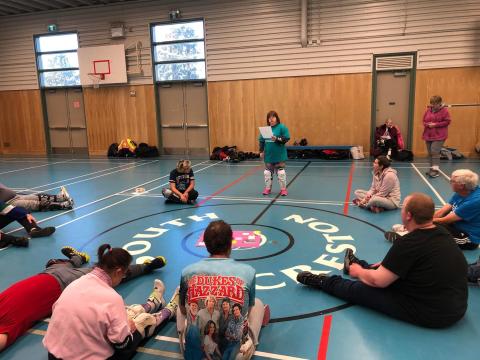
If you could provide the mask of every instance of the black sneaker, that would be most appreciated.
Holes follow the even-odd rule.
[[[82,264],[88,263],[90,259],[90,256],[85,252],[80,252],[75,249],[75,248],[68,246],[64,246],[66,247],[62,247],[61,251],[63,255],[64,255],[70,259],[74,256],[79,256],[82,260]]]
[[[167,262],[164,256],[158,256],[151,260],[149,259],[145,260],[143,264],[146,265],[144,271],[145,273],[149,273],[154,270],[165,266]]]
[[[401,238],[401,235],[393,231],[386,231],[384,234],[385,239],[390,242],[392,243],[398,239]]]
[[[15,237],[15,239],[11,241],[11,244],[16,247],[28,247],[29,245],[29,238],[27,237]]]
[[[322,274],[316,275],[308,271],[303,271],[297,274],[297,281],[305,285],[321,288],[323,287],[325,281],[329,276]]]
[[[351,264],[354,263],[358,263],[358,258],[356,258],[354,254],[352,249],[348,249],[345,251],[344,264],[343,272],[345,275],[349,275],[349,269]]]
[[[49,236],[55,232],[55,227],[47,227],[45,228],[34,228],[31,230],[30,230],[29,234],[32,238]]]

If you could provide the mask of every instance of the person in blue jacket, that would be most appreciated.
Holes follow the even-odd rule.
[[[285,125],[280,123],[280,119],[276,111],[269,111],[267,114],[267,125],[271,126],[273,134],[272,139],[264,139],[260,134],[259,138],[260,156],[264,159],[265,165],[264,175],[265,183],[265,187],[263,191],[263,195],[270,195],[272,187],[273,174],[276,173],[280,188],[280,195],[284,196],[288,196],[287,187],[287,182],[285,168],[285,162],[287,159],[287,153],[285,145],[290,139],[290,135],[288,129]]]

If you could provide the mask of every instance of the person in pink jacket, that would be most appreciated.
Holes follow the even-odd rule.
[[[429,177],[434,178],[439,176],[440,151],[444,143],[448,136],[448,127],[451,121],[450,115],[446,107],[442,103],[442,97],[435,95],[430,98],[430,105],[427,109],[423,117],[424,130],[422,138],[425,140],[430,162],[430,170],[426,173]]]

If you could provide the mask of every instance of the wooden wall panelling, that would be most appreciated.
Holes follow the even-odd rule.
[[[213,82],[208,84],[208,102],[209,124],[210,151],[217,146],[232,145],[236,145],[240,151],[254,151],[256,147],[256,137],[258,133],[257,127],[260,121],[254,117],[254,85],[252,80],[241,80],[239,81]]]
[[[3,154],[46,154],[46,148],[44,124],[40,92],[39,90],[23,90],[19,91],[6,91],[0,92],[0,129]]]
[[[102,87],[98,89],[88,88],[84,88],[84,97],[85,109],[89,147],[89,153],[93,155],[99,155],[106,154],[108,147],[111,143],[118,142],[123,138],[129,137],[138,143],[145,142],[151,145],[158,146],[156,117],[155,114],[155,102],[153,85],[144,85],[140,86],[126,86]],[[130,91],[135,91],[135,96],[130,96]]]
[[[429,98],[433,95],[438,95],[442,96],[444,102],[448,104],[479,103],[480,93],[479,87],[480,81],[480,68],[476,67],[458,68],[427,70],[417,70],[415,105],[414,134],[414,141],[413,150],[417,156],[425,156],[426,152],[425,145],[422,139],[423,127],[423,114],[429,102]],[[480,107],[454,107],[449,109],[453,121],[449,127],[449,136],[445,145],[456,148],[467,156],[473,153],[475,144],[478,140],[478,129],[480,125]]]

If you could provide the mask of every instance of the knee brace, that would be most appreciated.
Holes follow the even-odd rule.
[[[162,195],[166,198],[168,199],[172,194],[173,193],[170,189],[166,188],[165,188],[163,189],[162,190]]]
[[[272,186],[273,172],[269,169],[265,169],[264,171],[265,187],[267,188],[271,188]]]
[[[277,178],[281,189],[285,189],[286,187],[287,178],[286,177],[286,173],[284,168],[278,168],[277,171]]]

